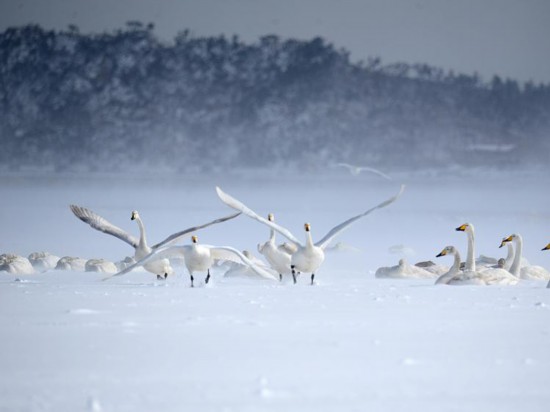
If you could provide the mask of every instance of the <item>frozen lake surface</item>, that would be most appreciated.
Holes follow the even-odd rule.
[[[311,287],[305,276],[296,285],[249,279],[226,279],[218,269],[211,284],[191,289],[185,268],[177,267],[177,275],[161,283],[142,270],[101,283],[101,274],[51,271],[40,275],[16,276],[0,271],[0,410],[13,411],[334,411],[395,410],[547,411],[550,404],[550,291],[543,282],[523,282],[514,287],[434,286],[432,280],[375,280],[374,271],[381,266],[395,265],[401,256],[388,251],[393,245],[408,249],[409,261],[432,260],[449,265],[451,258],[434,258],[445,245],[456,245],[466,256],[466,236],[454,229],[467,221],[476,226],[477,252],[502,258],[501,238],[516,232],[524,235],[524,254],[532,263],[550,267],[550,252],[539,251],[550,241],[550,194],[540,177],[494,177],[486,178],[400,178],[408,185],[402,197],[394,204],[357,222],[338,237],[346,247],[329,255]],[[0,253],[26,254],[44,250],[54,254],[119,260],[133,253],[129,245],[91,229],[71,215],[69,203],[86,206],[133,234],[139,233],[129,213],[136,208],[146,224],[149,242],[154,244],[174,232],[232,212],[215,197],[215,184],[264,215],[273,211],[277,220],[301,239],[303,222],[311,222],[314,239],[318,239],[335,225],[397,193],[398,184],[369,177],[340,174],[294,179],[260,174],[160,179],[99,177],[89,178],[1,177]],[[198,232],[200,241],[256,251],[256,245],[269,237],[267,228],[241,215],[235,220]]]

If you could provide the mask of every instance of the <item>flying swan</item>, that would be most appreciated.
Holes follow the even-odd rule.
[[[137,211],[132,211],[131,219],[137,222],[140,232],[139,240],[122,229],[112,224],[108,221],[94,212],[86,208],[74,205],[69,205],[75,216],[95,229],[118,238],[127,243],[135,249],[134,259],[138,261],[148,255],[154,250],[174,241],[187,234],[209,226],[215,224],[237,217],[239,213],[217,219],[205,224],[186,229],[171,235],[161,242],[150,247],[148,246],[145,229],[144,225]],[[157,275],[157,279],[164,279],[174,272],[168,259],[160,259],[151,262],[144,266],[146,270]]]
[[[187,269],[189,273],[192,287],[194,286],[194,272],[207,272],[205,283],[208,284],[210,277],[210,269],[216,260],[227,260],[237,262],[241,262],[248,266],[255,272],[262,277],[273,280],[278,280],[273,274],[259,267],[239,251],[231,247],[225,246],[216,246],[201,244],[198,243],[198,237],[193,234],[191,245],[171,246],[159,247],[132,265],[121,271],[109,277],[104,278],[103,280],[109,279],[115,276],[121,276],[131,271],[136,267],[145,265],[149,262],[153,262],[159,259],[175,257],[183,257]]]
[[[306,235],[305,243],[301,243],[289,230],[273,222],[263,218],[239,201],[224,192],[218,186],[216,189],[218,195],[222,201],[230,207],[237,210],[250,217],[270,227],[288,239],[296,246],[296,250],[291,255],[291,271],[294,283],[296,283],[296,272],[311,273],[311,285],[314,281],[315,273],[325,259],[325,249],[334,237],[358,219],[367,215],[378,209],[385,207],[394,202],[402,193],[405,187],[403,184],[396,195],[373,207],[365,212],[351,218],[331,229],[322,239],[314,244],[310,232],[311,227],[309,223],[304,224]]]
[[[295,245],[286,243],[279,245],[275,244],[275,230],[270,227],[270,236],[267,242],[258,245],[258,252],[263,255],[274,270],[278,272],[280,281],[282,282],[283,274],[290,274],[291,272],[290,268],[291,264],[291,256],[296,250]],[[271,213],[268,214],[268,221],[274,222],[274,215]]]
[[[369,172],[377,175],[387,180],[392,181],[393,179],[388,175],[376,169],[370,167],[364,166],[358,166],[352,165],[345,163],[337,163],[336,166],[343,167],[347,169],[352,175],[357,176],[363,171]]]

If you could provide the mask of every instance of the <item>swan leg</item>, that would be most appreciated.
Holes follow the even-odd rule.
[[[194,278],[191,272],[190,277],[191,283],[191,287],[194,287],[193,281],[194,283]]]
[[[207,275],[205,280],[205,284],[208,284],[210,277],[210,272],[208,268],[207,273]]]
[[[314,283],[314,279],[315,275],[313,272],[311,275],[311,285],[315,284]]]
[[[162,275],[157,274],[157,280],[162,280],[164,279],[160,276]]]
[[[296,277],[296,273],[294,265],[291,265],[291,268],[294,285],[295,284],[297,283]]]
[[[281,283],[283,279],[283,276],[280,272],[279,275],[279,279]]]
[[[168,276],[168,273],[165,273],[164,276],[165,281],[166,280]]]

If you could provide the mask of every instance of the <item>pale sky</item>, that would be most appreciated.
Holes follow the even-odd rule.
[[[520,80],[550,83],[550,0],[269,0],[0,0],[0,31],[12,26],[37,23],[46,28],[64,29],[70,24],[75,24],[85,33],[123,28],[129,19],[155,23],[155,34],[166,40],[172,39],[177,32],[186,28],[196,35],[238,34],[244,41],[254,41],[264,34],[277,34],[283,37],[305,39],[321,35],[336,46],[349,49],[353,61],[379,56],[384,63],[402,62],[413,63],[424,63],[466,74],[477,72],[487,81],[495,74]]]

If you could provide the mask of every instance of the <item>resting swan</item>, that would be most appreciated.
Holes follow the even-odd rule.
[[[456,231],[461,231],[467,234],[468,241],[468,245],[466,261],[464,266],[464,270],[475,271],[477,266],[486,267],[490,265],[498,264],[498,259],[481,255],[476,259],[475,256],[475,233],[474,226],[470,223],[466,223],[456,228]]]
[[[36,271],[43,272],[50,270],[55,268],[60,258],[51,254],[48,252],[32,252],[28,257],[29,262],[30,262]]]
[[[247,265],[259,275],[267,279],[277,280],[273,274],[260,268],[240,252],[233,248],[226,246],[217,246],[198,244],[198,236],[192,236],[192,241],[191,245],[175,246],[168,246],[157,248],[134,264],[110,277],[105,278],[104,280],[110,279],[111,277],[123,275],[131,271],[136,267],[145,265],[146,263],[166,257],[183,256],[188,271],[190,275],[191,287],[195,286],[193,273],[197,272],[208,272],[204,282],[208,284],[210,277],[210,270],[215,260],[221,260],[240,261]]]
[[[454,285],[516,285],[519,279],[503,269],[488,269],[480,271],[461,270],[460,267],[461,264],[460,255],[457,249],[453,246],[446,246],[436,257],[445,256],[449,254],[454,256],[454,261],[449,271],[438,278],[435,283],[437,285],[441,284]]]
[[[225,193],[218,186],[216,189],[218,195],[222,201],[230,207],[237,210],[254,219],[270,227],[284,236],[288,239],[296,246],[296,250],[291,254],[291,271],[294,283],[296,283],[296,272],[311,273],[311,285],[314,281],[315,273],[324,261],[325,255],[325,249],[332,240],[336,236],[347,227],[358,219],[367,215],[378,209],[385,207],[394,202],[402,193],[404,189],[404,185],[402,185],[398,193],[394,196],[364,212],[347,220],[331,229],[322,239],[314,244],[310,231],[311,227],[309,223],[305,223],[304,227],[306,234],[306,239],[303,244],[287,229],[279,225],[260,216],[236,199]]]
[[[521,267],[522,252],[523,246],[523,240],[521,235],[517,234],[512,235],[503,239],[500,246],[501,248],[505,243],[513,242],[515,247],[514,259],[510,268],[510,273],[519,278],[529,280],[536,280],[543,281],[550,280],[550,272],[541,266],[531,265]]]
[[[223,218],[217,219],[208,223],[187,229],[173,234],[158,244],[149,247],[146,238],[146,234],[144,225],[137,211],[133,211],[131,215],[131,220],[136,220],[140,231],[140,238],[138,239],[116,226],[112,224],[105,219],[89,209],[71,204],[70,208],[76,217],[88,224],[93,228],[116,237],[131,245],[135,250],[134,259],[137,261],[150,254],[153,250],[172,242],[189,233],[214,224],[223,222],[239,215],[235,214]],[[148,263],[143,267],[148,271],[157,275],[157,279],[164,279],[174,272],[168,259],[160,259]]]
[[[63,256],[65,257],[60,258],[56,265],[55,270],[81,271],[85,271],[85,267],[87,260],[82,258],[67,256]]]
[[[403,279],[412,278],[432,278],[438,275],[434,274],[420,267],[414,266],[410,264],[403,258],[401,258],[397,266],[387,267],[381,267],[376,270],[375,275],[376,278],[399,278]]]
[[[290,274],[291,272],[290,268],[291,264],[291,254],[297,249],[287,243],[279,245],[275,244],[275,232],[273,228],[270,228],[270,238],[264,243],[258,246],[258,251],[263,255],[274,270],[278,272],[280,281],[282,281],[283,274]],[[271,213],[268,214],[268,221],[274,222],[274,215]]]
[[[0,255],[0,271],[5,271],[11,274],[15,274],[28,275],[33,274],[35,271],[33,267],[27,258],[13,254],[9,253]]]

